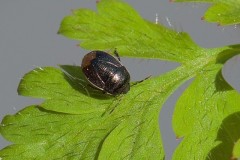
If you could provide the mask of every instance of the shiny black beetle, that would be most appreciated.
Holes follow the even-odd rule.
[[[102,51],[92,51],[84,56],[81,66],[83,72],[85,76],[91,85],[109,94],[114,95],[124,94],[128,92],[130,89],[130,77],[129,73],[125,67],[120,63],[120,58],[117,52],[115,51],[114,53],[117,57],[118,59],[107,53]]]

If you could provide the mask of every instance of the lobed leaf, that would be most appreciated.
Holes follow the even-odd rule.
[[[81,41],[80,46],[86,49],[95,50],[93,49],[107,50],[116,48],[120,55],[123,56],[147,58],[154,58],[170,60],[184,63],[192,59],[202,53],[194,51],[200,49],[191,39],[186,33],[176,32],[163,26],[151,23],[141,18],[139,14],[131,7],[127,4],[116,0],[104,0],[97,4],[98,13],[97,13],[88,9],[78,9],[73,11],[71,15],[64,18],[62,22],[58,33],[70,38]]]
[[[220,158],[229,159],[232,155],[235,142],[239,139],[238,114],[240,108],[239,103],[240,96],[223,78],[221,74],[222,67],[226,60],[235,55],[240,53],[240,45],[230,46],[212,49],[205,49],[197,46],[186,33],[179,33],[159,25],[148,22],[142,19],[135,10],[125,3],[117,0],[102,0],[98,5],[98,13],[85,9],[74,10],[72,15],[65,17],[59,30],[60,33],[70,38],[81,40],[81,46],[87,49],[100,49],[104,50],[117,48],[120,55],[136,57],[142,57],[164,59],[178,62],[183,64],[174,70],[157,77],[153,77],[135,85],[131,86],[131,90],[126,94],[115,97],[107,95],[89,86],[81,71],[80,67],[63,65],[58,68],[50,67],[38,68],[26,74],[20,82],[18,90],[20,95],[45,99],[42,104],[30,106],[14,115],[9,115],[4,118],[0,126],[0,134],[14,144],[0,150],[0,159],[137,159],[164,159],[164,151],[158,124],[158,116],[162,105],[173,92],[185,81],[195,77],[194,81],[181,97],[176,106],[173,119],[173,127],[178,137],[184,137],[182,142],[174,153],[173,159],[195,159]],[[233,132],[229,135],[229,130],[238,129]]]
[[[174,0],[174,2],[205,2],[213,4],[206,12],[203,18],[208,21],[211,22],[219,23],[221,25],[228,25],[239,24],[240,22],[240,0]]]
[[[80,114],[94,112],[104,111],[106,106],[112,102],[108,100],[111,98],[108,96],[101,97],[102,93],[96,90],[89,86],[84,77],[80,67],[74,66],[70,66],[64,65],[66,66],[61,66],[63,70],[62,71],[56,68],[50,67],[42,68],[38,68],[26,74],[22,79],[19,85],[18,89],[18,93],[21,95],[34,97],[39,98],[43,98],[47,100],[40,106],[48,110],[59,112],[76,114]],[[97,99],[97,97],[102,99],[100,103]],[[90,96],[89,90],[92,91]],[[98,106],[95,104],[98,103]]]
[[[204,68],[201,72],[202,73],[197,75],[195,79],[188,89],[185,91],[177,102],[173,117],[173,128],[178,137],[185,137],[174,153],[174,159],[230,159],[232,155],[232,149],[235,142],[240,136],[239,117],[235,117],[227,118],[236,112],[240,111],[240,94],[229,85],[226,82],[222,77],[221,70],[226,58],[220,55],[218,61],[214,64]]]
[[[148,157],[157,157],[162,160],[164,155],[158,127],[158,116],[159,108],[166,99],[168,95],[172,93],[187,77],[180,69],[170,74],[166,74],[164,77],[154,78],[145,81],[140,84],[134,86],[129,93],[125,96],[110,99],[110,105],[105,105],[105,111],[97,110],[93,112],[89,112],[78,110],[75,113],[70,106],[65,114],[60,105],[60,112],[57,111],[57,107],[51,105],[46,109],[43,102],[43,106],[30,106],[12,116],[6,116],[3,120],[0,127],[0,131],[3,136],[14,144],[0,151],[0,157],[7,159],[17,158],[26,159],[95,159],[97,158],[102,159],[114,155],[114,159],[119,159],[122,157],[129,159],[137,159],[142,156]],[[20,86],[29,84],[33,87],[33,91],[28,89],[31,87],[20,87],[21,92],[28,96],[39,96],[43,97],[48,95],[51,100],[51,94],[56,93],[53,97],[58,96],[58,90],[68,93],[72,93],[72,88],[62,84],[54,82],[64,82],[64,76],[57,76],[49,73],[57,73],[57,75],[63,75],[63,71],[56,69],[47,67],[40,70],[26,74],[26,78],[20,84]],[[42,86],[46,84],[46,77],[53,80],[50,84],[59,84],[44,93],[39,92],[46,90],[40,87],[38,88],[35,86]],[[34,87],[33,79],[43,79],[36,84]],[[74,66],[67,66],[69,70],[73,71],[77,68]],[[72,96],[65,96],[64,100],[71,101]],[[96,102],[95,107],[103,100],[95,98]],[[182,75],[174,81],[169,81],[174,77]],[[77,96],[82,97],[83,93],[79,92]],[[59,90],[61,85],[66,89]],[[76,86],[79,82],[71,82]],[[119,141],[115,139],[117,133]],[[45,78],[41,77],[45,73]],[[90,89],[90,96],[92,93]]]

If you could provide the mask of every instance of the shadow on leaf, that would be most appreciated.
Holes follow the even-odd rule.
[[[233,90],[233,88],[227,83],[222,75],[221,69],[217,74],[215,80],[216,93],[217,92],[221,92]]]
[[[67,81],[72,87],[73,88],[78,91],[82,94],[84,94],[97,99],[108,99],[112,98],[112,96],[104,93],[104,92],[94,88],[95,87],[92,87],[86,79],[80,67],[79,66],[61,65],[60,64],[60,68],[63,70],[64,76],[64,77]]]
[[[236,113],[230,115],[226,118],[224,120],[221,125],[219,130],[218,133],[216,141],[220,141],[221,143],[213,149],[212,149],[208,155],[208,160],[230,160],[232,156],[232,153],[234,145],[240,137],[240,112],[236,112]]]

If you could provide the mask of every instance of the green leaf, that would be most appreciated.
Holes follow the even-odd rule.
[[[209,159],[234,159],[235,155],[236,156],[234,152],[238,151],[237,150],[237,148],[234,149],[235,145],[237,141],[240,137],[240,116],[240,112],[236,112],[232,114],[231,114],[224,119],[217,134],[217,141],[219,141],[222,143],[215,148],[210,151],[209,156],[208,160]]]
[[[211,22],[219,23],[221,25],[228,25],[239,24],[240,22],[240,0],[174,0],[174,2],[206,2],[214,4],[206,11],[206,12],[203,18],[208,21]]]
[[[127,4],[116,0],[104,0],[97,4],[98,13],[87,9],[78,9],[73,11],[71,15],[64,18],[59,29],[59,33],[67,37],[78,40],[81,40],[80,46],[86,49],[94,49],[107,50],[116,48],[121,56],[164,59],[174,61],[183,62],[183,63],[193,59],[194,57],[199,56],[200,52],[195,52],[195,50],[199,50],[199,48],[186,33],[175,32],[163,26],[150,23],[140,17],[138,13],[131,7]]]
[[[40,106],[49,110],[66,113],[79,114],[103,111],[105,110],[105,106],[111,103],[110,97],[106,95],[107,96],[101,97],[102,93],[98,91],[87,85],[88,84],[82,73],[81,68],[76,66],[68,66],[64,65],[66,66],[61,66],[62,71],[58,69],[51,67],[42,68],[38,68],[30,72],[24,76],[19,85],[18,90],[19,94],[26,96],[29,96],[39,98],[43,98],[47,100]],[[101,103],[97,98],[101,99]],[[90,96],[89,90],[92,94]],[[98,103],[98,106],[95,104]]]
[[[238,139],[238,140],[234,145],[233,151],[233,155],[232,159],[236,158],[234,159],[240,158],[240,139]]]
[[[234,141],[234,136],[239,138],[240,134],[239,117],[235,116],[227,119],[230,115],[240,110],[240,94],[230,86],[226,82],[223,78],[221,73],[221,69],[223,65],[219,60],[217,64],[211,65],[202,70],[201,74],[197,75],[193,82],[186,91],[185,91],[177,102],[173,117],[173,128],[178,137],[184,136],[183,140],[176,150],[173,159],[230,159],[232,155],[232,149],[236,139]]]
[[[55,105],[44,106],[45,102],[40,106],[32,106],[25,109],[12,116],[6,116],[3,120],[0,129],[2,135],[7,139],[15,144],[0,151],[0,157],[8,159],[19,157],[22,159],[47,159],[49,156],[51,159],[60,158],[69,158],[92,159],[96,158],[103,159],[113,154],[115,159],[128,158],[137,159],[141,156],[148,157],[156,157],[163,159],[164,155],[158,127],[158,119],[159,107],[174,90],[178,86],[188,77],[182,73],[183,67],[173,72],[157,78],[152,78],[132,87],[131,91],[125,96],[113,97],[108,100],[111,103],[104,105],[105,109],[92,112],[88,112],[86,104],[86,111],[81,111],[81,105],[79,110],[69,105],[61,104],[58,111]],[[37,69],[27,74],[23,79],[19,86],[20,93],[30,96],[49,97],[46,101],[53,100],[55,96],[60,96],[59,92],[68,94],[61,96],[62,100],[71,101],[76,99],[71,97],[73,91],[75,95],[85,102],[86,98],[82,98],[84,89],[80,88],[76,91],[71,87],[67,87],[67,83],[72,83],[73,86],[80,82],[70,82],[65,79],[64,75],[64,71],[49,67],[45,68]],[[63,66],[73,73],[76,69],[76,66]],[[95,98],[95,107],[104,100]],[[119,140],[111,141],[118,134]],[[48,89],[43,87],[46,83],[50,84]],[[91,96],[95,91],[89,90]],[[61,113],[65,107],[66,113]],[[179,78],[172,81],[177,75]],[[50,81],[46,82],[46,79],[53,79]],[[108,146],[110,142],[112,147]],[[101,98],[105,97],[103,94]],[[66,84],[59,82],[65,82]]]
[[[30,106],[14,115],[9,115],[4,118],[0,126],[1,135],[14,144],[0,150],[0,158],[5,159],[101,159],[112,159],[116,160],[125,159],[164,159],[164,151],[158,124],[158,117],[162,106],[169,96],[184,82],[194,77],[194,81],[179,100],[174,113],[173,127],[178,137],[184,137],[183,141],[176,150],[173,159],[204,159],[215,156],[219,153],[226,153],[226,157],[230,158],[234,143],[227,131],[238,126],[237,122],[222,132],[222,127],[231,122],[227,118],[240,111],[239,100],[239,94],[225,82],[221,74],[222,67],[226,60],[235,55],[240,53],[240,45],[230,46],[212,49],[199,48],[189,37],[186,33],[179,33],[159,25],[148,22],[140,17],[137,12],[126,3],[116,0],[102,0],[98,4],[98,13],[85,9],[74,10],[72,15],[63,19],[59,32],[68,37],[81,41],[81,46],[87,49],[94,49],[111,50],[116,48],[121,56],[142,57],[164,59],[178,62],[182,65],[169,72],[159,76],[150,78],[142,82],[132,86],[130,91],[126,94],[115,97],[104,94],[100,91],[91,87],[84,77],[80,67],[63,65],[59,68],[49,67],[38,68],[26,74],[19,84],[18,91],[20,95],[32,97],[41,98],[45,100],[42,104]],[[233,133],[235,140],[239,139],[240,132]],[[220,149],[214,149],[224,143]],[[238,120],[233,118],[234,123]]]
[[[142,109],[138,112],[137,112],[126,121],[120,124],[106,139],[103,144],[102,150],[101,150],[99,158],[103,160],[110,159],[149,159],[164,159],[164,153],[161,140],[159,138],[160,135],[158,121],[157,122],[158,117],[158,113],[156,111],[155,116],[153,113],[149,112],[147,107],[152,105],[145,105],[145,109]]]

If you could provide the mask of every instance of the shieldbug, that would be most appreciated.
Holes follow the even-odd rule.
[[[92,86],[105,92],[111,95],[116,95],[123,94],[127,93],[130,89],[130,75],[127,69],[121,64],[119,55],[116,51],[114,52],[116,56],[119,59],[117,59],[113,56],[105,52],[96,50],[97,51],[92,51],[84,56],[81,66],[83,72],[86,78]]]

